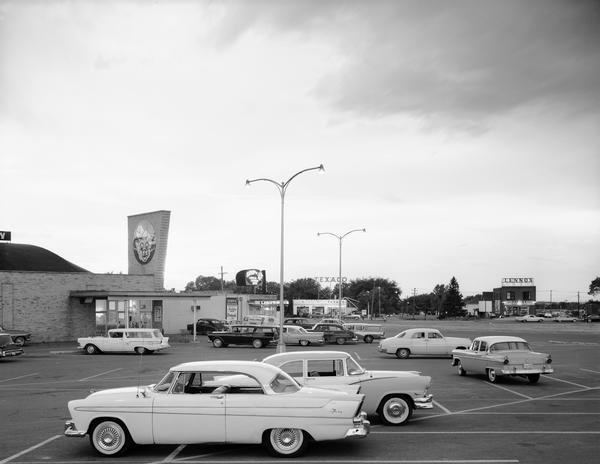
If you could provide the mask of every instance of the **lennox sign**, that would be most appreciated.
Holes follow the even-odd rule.
[[[502,281],[502,286],[533,286],[534,284],[534,279],[529,277],[520,277],[518,278],[515,277],[511,278],[503,278]]]

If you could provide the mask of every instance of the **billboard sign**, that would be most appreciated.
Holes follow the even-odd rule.
[[[0,241],[11,241],[11,232],[9,231],[0,231]]]

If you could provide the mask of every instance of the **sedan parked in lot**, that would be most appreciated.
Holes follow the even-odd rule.
[[[347,393],[333,390],[302,387],[281,369],[261,362],[243,361],[204,361],[180,364],[172,368],[158,384],[145,387],[129,387],[106,390],[93,393],[84,399],[69,401],[68,408],[72,419],[65,423],[65,435],[71,437],[89,436],[92,445],[99,454],[111,457],[124,453],[131,444],[155,444],[162,445],[208,443],[230,443],[263,444],[272,455],[283,457],[296,457],[306,450],[309,440],[319,441],[367,436],[370,425],[361,409],[365,395]]]
[[[208,334],[208,338],[216,348],[226,347],[230,344],[237,345],[250,345],[256,348],[261,348],[275,342],[278,338],[278,327],[272,326],[233,324],[228,330],[212,332]]]
[[[385,335],[384,330],[382,326],[377,324],[359,323],[351,322],[353,323],[345,323],[344,326],[347,329],[355,333],[358,338],[366,343],[371,343],[375,340],[383,339]]]
[[[576,317],[564,315],[559,315],[554,318],[553,319],[554,322],[571,322],[573,323],[578,321],[579,319]]]
[[[537,383],[541,374],[549,374],[554,372],[551,366],[552,360],[550,354],[534,352],[526,341],[522,338],[510,336],[485,336],[476,338],[467,350],[453,350],[453,356],[452,365],[457,367],[459,375],[464,376],[468,372],[485,374],[490,382],[495,383],[499,376],[508,375],[526,377],[530,383]]]
[[[522,316],[516,318],[516,321],[525,323],[526,322],[544,322],[545,318],[546,317],[530,314]]]
[[[363,369],[355,359],[346,352],[336,351],[299,351],[276,354],[265,358],[262,362],[280,367],[302,385],[332,388],[341,388],[347,386],[360,386],[359,392],[365,394],[363,409],[368,415],[378,415],[386,425],[402,425],[409,420],[414,409],[431,409],[433,396],[428,393],[431,383],[431,378],[414,371],[370,371]]]
[[[310,331],[315,332],[322,332],[324,337],[325,343],[335,343],[342,345],[348,342],[357,342],[358,339],[355,333],[345,328],[342,324],[326,323],[316,323]]]
[[[134,352],[140,354],[150,354],[157,351],[169,348],[168,337],[164,337],[159,329],[152,329],[131,328],[127,329],[112,329],[108,331],[108,336],[82,337],[77,339],[80,349],[83,349],[86,354],[95,354],[103,352]]]
[[[17,356],[23,354],[24,352],[21,346],[14,343],[12,338],[10,334],[4,333],[0,333],[0,358]]]
[[[285,344],[298,344],[302,346],[307,346],[311,344],[324,344],[323,332],[310,332],[303,328],[299,326],[289,325],[284,325],[283,330],[283,340]]]
[[[452,350],[457,349],[466,348],[471,344],[471,340],[467,338],[451,337],[445,337],[438,329],[424,328],[415,328],[406,330],[393,337],[387,338],[381,341],[378,348],[379,351],[390,354],[394,354],[401,359],[407,359],[410,355],[423,356],[451,356]]]
[[[14,329],[10,329],[0,326],[0,332],[5,333],[9,333],[12,338],[14,343],[20,346],[22,346],[31,341],[31,334],[30,332]]]

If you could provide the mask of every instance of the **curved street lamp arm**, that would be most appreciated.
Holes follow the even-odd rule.
[[[342,235],[340,239],[342,239],[348,235],[354,232],[358,232],[358,231],[362,232],[366,232],[366,228],[361,228],[363,229],[354,229],[347,232],[343,235]]]
[[[294,178],[303,173],[309,171],[315,170],[324,171],[324,167],[322,163],[318,166],[314,167],[305,169],[298,172],[292,176],[286,181],[280,184],[283,190],[285,190],[289,184]]]
[[[252,183],[259,181],[264,181],[272,183],[277,186],[280,190],[283,188],[283,184],[281,183],[279,183],[271,179],[267,178],[259,178],[255,179],[247,179],[245,185],[248,186]]]
[[[341,238],[339,235],[329,232],[319,232],[318,231],[317,236],[324,235],[331,235],[341,240],[342,236]]]

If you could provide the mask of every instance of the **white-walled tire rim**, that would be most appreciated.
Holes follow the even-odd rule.
[[[92,433],[91,439],[94,447],[98,452],[104,455],[115,455],[124,450],[128,442],[127,432],[124,429],[120,424],[114,421],[103,421],[96,425]]]
[[[279,429],[273,429],[269,434],[269,439],[271,446],[276,453],[282,455],[291,455],[299,452],[303,446],[305,438],[302,430],[298,429],[281,428]]]
[[[411,415],[412,409],[409,403],[403,397],[389,397],[383,404],[381,410],[382,417],[385,422],[392,425],[399,425],[405,423]]]
[[[494,369],[488,369],[487,374],[488,379],[490,383],[495,383],[497,379],[497,377],[496,373]]]

